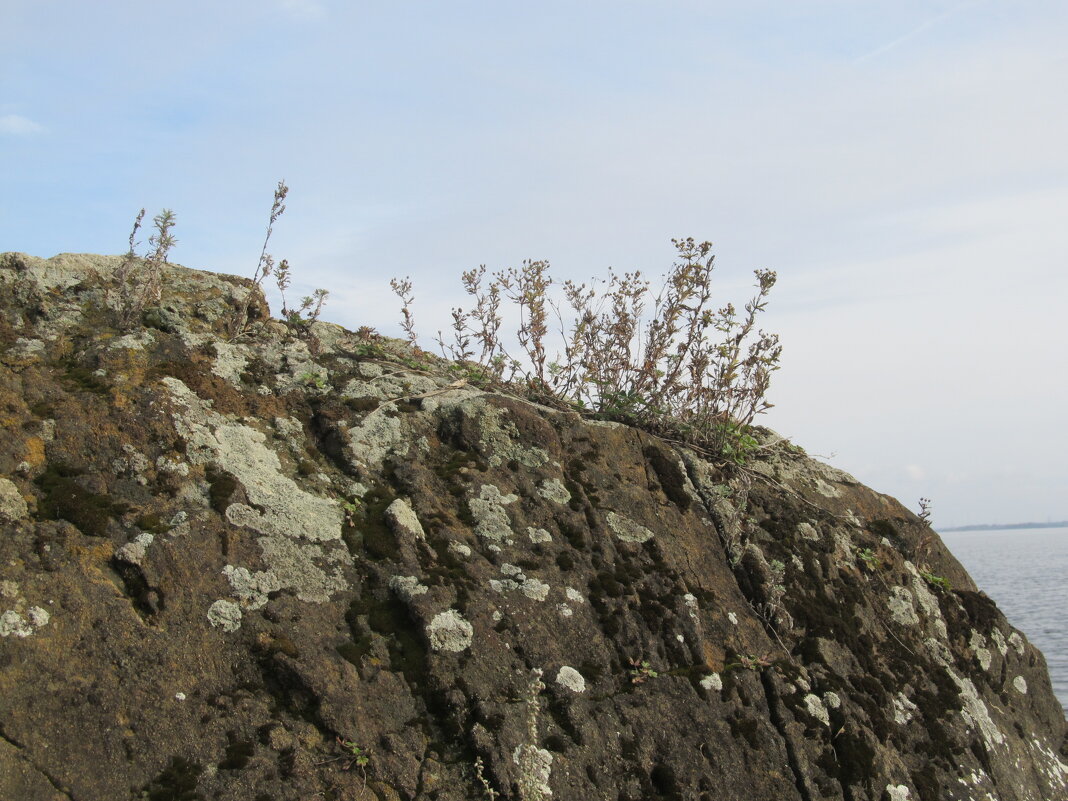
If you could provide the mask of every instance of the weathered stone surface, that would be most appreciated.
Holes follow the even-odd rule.
[[[1039,653],[1009,624],[924,523],[895,501],[763,434],[764,449],[745,470],[723,468],[644,433],[466,387],[445,363],[401,344],[319,323],[301,331],[270,320],[258,295],[253,304],[254,335],[231,341],[222,335],[250,282],[168,265],[160,307],[146,310],[144,327],[116,330],[115,257],[65,255],[48,260],[10,254],[0,257],[0,670],[0,799],[121,799],[478,799],[487,797],[474,765],[501,798],[738,800],[1057,799],[1068,797],[1064,718]]]

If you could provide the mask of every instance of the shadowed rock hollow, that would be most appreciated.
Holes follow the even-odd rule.
[[[726,471],[689,450],[638,431],[473,388],[447,363],[390,341],[318,322],[301,331],[271,320],[260,297],[252,304],[253,336],[229,343],[224,329],[251,282],[168,265],[161,300],[131,332],[114,328],[116,257],[64,255],[47,260],[7,253],[0,264],[0,796],[24,801],[396,799],[540,799],[634,801],[996,799],[1015,801],[1068,798],[1064,718],[1041,655],[976,586],[934,533],[906,508],[766,433],[747,469]]]

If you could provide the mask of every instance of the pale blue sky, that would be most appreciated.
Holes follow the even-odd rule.
[[[399,332],[389,277],[410,274],[415,282],[417,323],[427,344],[460,298],[459,272],[484,263],[496,270],[530,257],[550,259],[559,277],[603,275],[607,267],[659,274],[671,261],[670,237],[690,235],[715,241],[723,299],[743,300],[755,267],[779,271],[765,325],[781,334],[786,349],[764,422],[914,509],[919,496],[931,496],[939,525],[1068,518],[1065,327],[1068,184],[1068,5],[1063,2],[756,1],[367,3],[302,0],[154,3],[0,0],[0,248],[47,256],[64,251],[121,252],[136,210],[173,208],[178,216],[176,261],[194,267],[251,275],[276,181],[284,177],[292,191],[271,250],[292,263],[300,290],[322,285],[333,292],[324,319]]]

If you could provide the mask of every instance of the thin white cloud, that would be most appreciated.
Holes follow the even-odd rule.
[[[854,60],[854,65],[859,64],[879,56],[895,48],[919,35],[950,17],[954,15],[963,8],[974,4],[974,2],[963,2],[949,9],[926,20],[906,33],[862,55]]]
[[[904,471],[908,478],[917,481],[923,481],[926,477],[926,471],[921,466],[914,464],[909,464],[904,466]]]
[[[4,134],[20,136],[24,136],[36,134],[44,132],[44,127],[29,119],[15,114],[8,114],[0,117],[0,134]]]
[[[310,20],[316,20],[325,17],[326,13],[326,8],[324,4],[318,0],[277,0],[277,6],[285,12],[290,14],[295,17]]]

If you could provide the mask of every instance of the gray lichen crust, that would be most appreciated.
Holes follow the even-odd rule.
[[[0,720],[0,799],[107,801],[118,798],[470,800],[476,798],[911,801],[918,799],[1033,801],[1068,798],[1065,722],[1040,654],[977,587],[926,523],[894,500],[799,452],[772,432],[751,429],[757,445],[743,468],[616,422],[594,421],[481,385],[473,365],[453,364],[372,331],[273,320],[251,281],[162,265],[162,297],[137,320],[118,326],[120,257],[64,255],[48,261],[11,253],[0,260]],[[235,338],[228,322],[247,299],[251,325]]]
[[[427,634],[432,650],[439,651],[460,652],[470,647],[473,639],[473,627],[458,611],[450,609],[435,616],[427,626]]]

